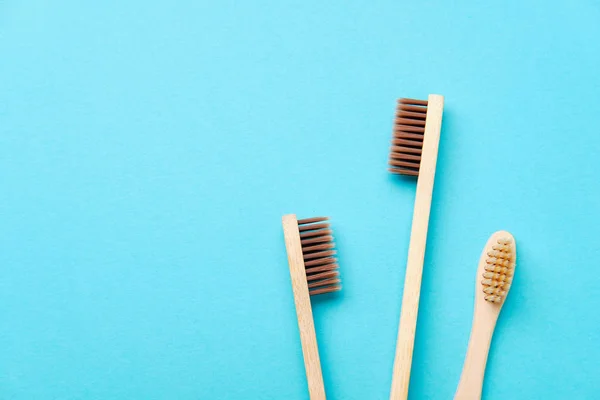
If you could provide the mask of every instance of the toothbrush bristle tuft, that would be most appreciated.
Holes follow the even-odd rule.
[[[327,217],[306,218],[298,221],[298,226],[300,233],[301,242],[309,290],[309,295],[314,295],[338,291],[341,289],[341,281],[339,275],[337,260],[334,256],[336,252],[331,229]]]
[[[390,152],[389,167],[389,171],[393,173],[414,176],[418,176],[422,151],[425,128],[428,101],[403,98],[398,100],[398,103],[394,125],[393,136]]]
[[[504,300],[510,288],[512,282],[515,266],[515,256],[514,245],[512,239],[506,238],[499,238],[491,248],[487,250],[487,255],[486,264],[484,268],[483,279],[481,282],[483,286],[484,298],[487,301],[493,303],[502,303]]]

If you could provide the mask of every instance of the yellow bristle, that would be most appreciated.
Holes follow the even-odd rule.
[[[485,271],[482,275],[483,279],[481,283],[483,287],[484,297],[485,300],[492,303],[501,303],[504,299],[511,285],[515,267],[514,258],[514,247],[510,239],[501,238],[497,240],[497,244],[494,244],[490,250],[486,252],[488,257],[486,260]]]

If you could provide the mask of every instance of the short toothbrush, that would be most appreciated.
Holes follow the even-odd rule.
[[[497,319],[510,289],[516,265],[516,244],[513,236],[505,231],[498,231],[490,237],[482,253],[476,275],[474,315],[467,353],[465,359],[463,370],[454,400],[476,400],[481,398],[484,376],[488,354]]]
[[[390,172],[404,175],[417,176],[417,186],[405,278],[401,312],[394,362],[390,400],[407,400],[415,336],[429,218],[437,159],[444,102],[443,95],[429,95],[428,100],[400,99],[398,103],[389,162]]]
[[[336,261],[332,232],[326,217],[320,217],[298,220],[294,214],[283,216],[282,221],[296,311],[310,399],[315,400],[325,400],[326,398],[311,305],[310,296],[337,291],[341,290],[337,260]]]

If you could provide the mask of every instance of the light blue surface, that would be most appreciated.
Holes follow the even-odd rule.
[[[331,216],[337,240],[344,288],[341,294],[313,302],[328,400],[386,399],[389,391],[415,185],[385,172],[396,97],[424,98],[430,93],[445,94],[446,103],[411,385],[411,399],[451,399],[458,382],[470,329],[476,263],[491,232],[505,228],[515,235],[519,248],[516,280],[495,333],[484,391],[485,399],[600,399],[600,291],[599,287],[600,163],[600,4],[595,1],[422,2],[218,1],[4,1],[0,3],[0,254],[0,398],[9,400],[66,399],[308,399],[280,220],[284,213]]]

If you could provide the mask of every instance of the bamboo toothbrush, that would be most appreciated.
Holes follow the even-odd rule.
[[[418,176],[415,202],[405,278],[401,312],[395,355],[390,400],[405,400],[408,394],[417,318],[429,218],[441,127],[444,99],[442,95],[429,95],[428,100],[399,99],[389,162],[390,172],[405,175]]]
[[[473,400],[480,399],[482,390],[485,370],[489,349],[497,319],[510,289],[516,264],[516,244],[512,235],[504,231],[498,231],[490,237],[484,249],[480,259],[475,282],[475,299],[474,314],[470,339],[462,373],[454,400]]]
[[[298,220],[294,214],[283,216],[282,221],[289,266],[303,354],[310,398],[312,400],[326,400],[311,305],[310,296],[337,291],[341,290],[337,260],[333,257],[335,253],[332,232],[329,228],[328,218],[320,217]]]

